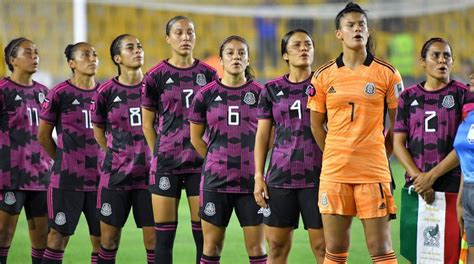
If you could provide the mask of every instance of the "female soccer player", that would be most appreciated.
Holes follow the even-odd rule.
[[[226,228],[234,208],[241,226],[243,227],[245,243],[250,263],[256,264],[266,263],[267,257],[265,252],[262,216],[252,194],[254,186],[254,165],[253,152],[257,122],[257,100],[262,89],[261,85],[254,81],[249,66],[249,48],[246,40],[238,36],[230,36],[221,44],[219,53],[224,72],[222,79],[211,83],[197,93],[192,105],[193,113],[190,118],[191,126],[191,142],[199,155],[206,158],[202,174],[203,180],[202,186],[200,215],[203,223],[204,247],[201,263],[220,263],[220,257],[223,246]],[[207,144],[202,138],[206,129],[209,133],[209,139]]]
[[[473,198],[474,188],[474,110],[474,102],[472,94],[467,94],[468,99],[462,109],[463,121],[458,128],[456,136],[454,140],[454,148],[459,159],[462,172],[461,181],[457,202],[457,210],[458,222],[460,226],[460,230],[465,230],[468,247],[468,259],[466,263],[474,263],[474,212],[473,207],[474,202]],[[471,93],[474,85],[474,75],[471,74]]]
[[[46,244],[48,230],[47,217],[46,195],[48,178],[47,172],[51,165],[52,161],[38,142],[36,136],[39,123],[39,109],[49,89],[32,79],[32,75],[38,70],[39,60],[38,49],[33,42],[25,38],[18,38],[13,40],[6,46],[4,56],[8,68],[12,73],[10,77],[3,78],[0,82],[0,158],[2,164],[0,171],[0,263],[6,263],[9,248],[11,244],[21,210],[24,206],[27,219],[32,250],[31,255],[33,264],[41,263]]]
[[[47,249],[44,254],[43,263],[61,263],[70,236],[73,235],[82,211],[87,219],[92,247],[91,263],[96,263],[100,244],[100,230],[99,221],[96,215],[97,189],[99,179],[98,162],[103,157],[94,138],[91,121],[90,108],[92,98],[99,85],[94,79],[98,65],[98,58],[94,47],[88,43],[80,42],[66,46],[65,53],[68,64],[73,73],[72,78],[57,85],[50,91],[42,106],[38,139],[54,162],[51,172],[48,193],[48,214],[50,231],[48,235]],[[53,141],[52,133],[55,127],[58,137],[57,144]]]
[[[195,93],[203,86],[215,79],[215,69],[192,57],[196,37],[193,22],[187,18],[180,15],[169,20],[166,26],[166,41],[171,47],[172,57],[161,62],[150,70],[145,77],[142,95],[143,132],[149,147],[154,152],[150,172],[150,184],[149,189],[152,194],[152,198],[156,235],[155,259],[156,263],[171,263],[173,246],[177,224],[177,212],[182,190],[185,187],[190,207],[192,230],[196,246],[196,263],[198,263],[202,252],[202,228],[198,214],[199,206],[199,187],[201,167],[203,159],[196,154],[190,142],[188,115],[190,111],[190,106]],[[158,131],[155,131],[155,120],[157,116],[159,120]]]
[[[405,90],[400,96],[394,132],[394,153],[406,170],[406,188],[413,184],[416,191],[424,198],[427,203],[432,203],[435,198],[433,191],[451,193],[457,193],[459,189],[461,172],[456,154],[453,148],[453,144],[457,129],[462,120],[462,109],[467,91],[467,87],[463,84],[451,79],[450,75],[453,64],[452,49],[448,41],[442,38],[431,38],[423,45],[420,58],[421,64],[426,74],[426,80]],[[458,250],[445,250],[443,263],[448,263],[458,262],[460,249],[458,245]],[[455,232],[446,232],[446,239],[456,245],[460,243],[459,228],[455,227]],[[416,246],[416,242],[402,237],[401,242]],[[446,219],[449,224],[456,225],[455,217]],[[452,207],[452,211],[448,213],[454,216],[456,207]],[[414,264],[417,259],[411,259],[405,256]]]
[[[317,205],[318,197],[319,177],[321,169],[322,154],[311,133],[310,124],[310,111],[306,108],[308,95],[314,93],[314,88],[311,84],[311,66],[314,56],[313,42],[307,31],[297,29],[287,33],[281,40],[281,50],[282,56],[289,66],[289,73],[283,76],[268,82],[260,97],[259,104],[258,125],[255,148],[255,198],[260,207],[267,208],[267,214],[264,214],[265,234],[270,248],[269,259],[271,263],[286,263],[291,246],[293,230],[298,227],[300,212],[303,218],[304,226],[308,231],[312,251],[319,263],[323,263],[325,254],[324,237],[321,216]],[[265,183],[263,176],[268,147],[271,139],[272,125],[276,128],[271,160]]]
[[[316,92],[309,98],[308,106],[311,110],[311,129],[318,145],[324,154],[320,179],[319,199],[318,203],[322,216],[326,246],[326,253],[324,263],[344,263],[347,259],[349,247],[351,222],[354,216],[359,216],[364,227],[367,245],[374,263],[398,263],[392,248],[389,216],[395,213],[396,208],[390,189],[391,178],[387,156],[391,154],[391,137],[397,104],[396,91],[403,89],[402,81],[398,71],[387,63],[374,57],[370,49],[369,31],[366,12],[357,4],[349,3],[339,12],[335,19],[337,39],[342,42],[343,52],[338,58],[325,64],[316,71],[313,82]],[[385,106],[387,106],[390,118],[390,126],[387,138],[383,135],[384,128]],[[327,130],[324,128],[327,119]]]
[[[132,206],[135,220],[137,227],[143,229],[143,237],[146,250],[148,263],[154,263],[154,257],[155,237],[151,196],[147,189],[149,166],[151,156],[142,132],[141,123],[140,99],[143,76],[141,68],[144,62],[144,52],[142,46],[136,36],[124,34],[114,38],[110,48],[111,59],[118,68],[118,76],[102,84],[95,95],[91,111],[94,134],[99,145],[106,153],[104,161],[101,167],[101,179],[99,184],[98,215],[101,222],[101,247],[99,253],[99,263],[114,263],[120,240],[121,230],[125,223]]]

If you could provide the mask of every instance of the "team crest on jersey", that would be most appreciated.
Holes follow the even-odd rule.
[[[204,211],[205,215],[210,216],[212,216],[216,214],[216,211],[215,204],[211,202],[208,202],[205,207]]]
[[[313,85],[309,84],[311,85],[308,85],[305,91],[305,94],[311,97],[313,97],[316,93],[316,91]]]
[[[101,211],[100,211],[103,216],[107,216],[106,217],[111,215],[112,213],[112,209],[110,204],[108,203],[103,203],[101,209]]]
[[[395,83],[394,89],[396,97],[398,98],[403,91],[404,90],[403,83],[401,82],[396,84]]]
[[[41,105],[45,100],[45,94],[43,93],[38,93],[38,100]]]
[[[467,140],[469,144],[474,144],[474,124],[471,124],[470,128],[467,135]]]
[[[162,178],[161,176],[159,183],[159,187],[160,189],[166,191],[164,190],[168,190],[171,186],[170,182],[168,177],[163,176]]]
[[[207,82],[204,74],[200,73],[198,74],[197,74],[196,78],[196,82],[199,86],[203,86],[207,84]]]
[[[448,108],[448,109],[453,107],[455,105],[455,101],[453,95],[446,95],[443,100],[442,105],[443,107]]]
[[[256,102],[256,98],[255,94],[251,92],[247,92],[244,97],[244,102],[248,105],[254,105]]]
[[[269,206],[267,208],[263,208],[263,207],[259,209],[257,213],[259,214],[263,214],[264,217],[269,217],[271,214],[271,210]]]
[[[365,87],[365,90],[364,90],[367,95],[374,95],[376,91],[376,89],[374,84],[369,82]]]
[[[64,213],[62,212],[58,212],[56,215],[54,222],[58,225],[60,225],[60,226],[65,224],[66,222],[66,217]]]
[[[328,206],[328,202],[327,193],[325,193],[325,192],[321,194],[321,204],[323,207],[327,207]]]
[[[8,205],[12,205],[16,203],[16,198],[14,193],[12,192],[6,192],[5,195],[4,199],[4,203]]]

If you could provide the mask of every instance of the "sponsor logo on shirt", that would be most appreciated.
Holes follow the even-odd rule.
[[[76,98],[72,103],[72,105],[80,105],[80,103]]]
[[[116,96],[113,102],[116,103],[117,102],[121,102],[122,101],[120,97],[118,96]]]
[[[166,84],[173,84],[174,82],[171,77],[166,81]]]
[[[280,91],[275,95],[279,96],[283,96],[284,95],[283,91]]]
[[[214,101],[217,102],[222,101],[222,99],[219,94],[215,99]]]
[[[328,90],[328,94],[335,93],[336,93],[336,89],[335,88],[331,86]]]
[[[418,106],[419,104],[417,100],[416,99],[409,105],[412,106]]]
[[[16,101],[22,100],[22,97],[21,96],[17,94],[15,98],[15,102]]]

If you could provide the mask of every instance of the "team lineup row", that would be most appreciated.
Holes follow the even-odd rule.
[[[246,40],[238,36],[228,36],[218,48],[223,75],[218,77],[215,69],[193,57],[195,41],[194,25],[189,18],[178,16],[169,20],[166,26],[166,41],[171,49],[171,56],[143,74],[144,50],[138,39],[130,34],[119,35],[111,44],[110,55],[118,70],[118,76],[100,84],[94,80],[99,60],[93,46],[85,41],[69,45],[64,52],[73,76],[50,90],[31,79],[38,68],[39,58],[35,43],[25,38],[13,39],[5,49],[5,60],[12,75],[0,80],[0,182],[2,199],[0,203],[0,263],[5,264],[19,214],[24,206],[30,229],[32,263],[61,263],[70,236],[74,234],[81,212],[86,216],[92,245],[91,263],[115,263],[122,228],[132,207],[137,227],[142,228],[148,263],[172,263],[172,252],[177,224],[177,209],[183,188],[190,206],[192,231],[196,249],[196,263],[219,263],[226,229],[234,209],[242,227],[250,263],[287,263],[292,235],[301,215],[317,263],[346,263],[348,254],[352,216],[360,218],[364,226],[368,249],[374,263],[398,263],[392,247],[389,221],[397,213],[392,193],[388,159],[393,152],[407,170],[406,182],[428,203],[433,203],[435,192],[470,192],[469,184],[474,182],[472,171],[474,133],[472,107],[474,99],[465,84],[449,79],[453,61],[450,43],[440,38],[431,38],[422,48],[420,58],[427,80],[404,91],[401,75],[393,66],[375,57],[371,49],[367,15],[359,5],[350,2],[335,18],[336,36],[342,45],[342,54],[313,72],[314,44],[308,33],[299,29],[288,32],[281,40],[281,55],[288,65],[289,73],[270,81],[263,86],[256,82],[249,66],[249,48]],[[468,245],[474,245],[474,220],[467,209],[464,215]],[[458,245],[455,250],[445,251],[441,263],[456,263],[460,251]],[[461,167],[467,187],[460,191]],[[383,127],[388,113],[391,127]],[[450,236],[460,242],[460,231]],[[461,198],[467,195],[458,195],[459,208],[462,212]],[[57,133],[57,142],[52,137],[54,128]],[[405,255],[412,263],[418,260]],[[265,239],[270,250],[266,254]]]

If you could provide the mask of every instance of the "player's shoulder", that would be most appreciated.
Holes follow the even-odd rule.
[[[319,76],[330,73],[332,71],[335,69],[337,69],[336,64],[336,59],[332,59],[321,66],[315,71],[313,75],[313,79],[317,79]]]
[[[108,80],[101,84],[100,85],[97,91],[99,93],[104,93],[108,91],[117,84],[113,78],[109,80]]]
[[[204,94],[207,93],[212,93],[214,90],[219,89],[219,85],[217,81],[215,80],[205,85],[201,88],[198,91],[198,93]]]
[[[463,90],[464,91],[468,91],[469,89],[468,85],[465,84],[459,81],[455,80],[453,80],[450,85],[452,87],[455,89]]]
[[[254,87],[260,91],[264,89],[264,86],[260,83],[255,80],[252,80],[249,82],[249,86],[250,85]]]
[[[166,69],[167,67],[166,61],[164,60],[163,60],[158,63],[150,68],[146,74],[150,76],[162,71]]]
[[[51,90],[51,92],[55,93],[59,93],[63,92],[71,87],[71,85],[67,80],[62,82],[61,82],[54,86]]]
[[[278,77],[270,80],[266,82],[264,86],[267,88],[272,87],[278,86],[284,81],[285,75]]]
[[[411,96],[413,94],[418,93],[416,92],[420,89],[419,84],[414,84],[404,89],[400,94],[400,98],[405,98],[403,97]]]
[[[373,61],[375,65],[376,67],[377,65],[378,70],[384,71],[388,71],[392,73],[393,74],[395,74],[397,71],[395,67],[389,63],[377,57],[373,57]]]
[[[195,59],[197,60],[197,64],[201,66],[201,67],[206,69],[214,73],[214,75],[217,71],[216,69],[205,62],[201,60]]]

